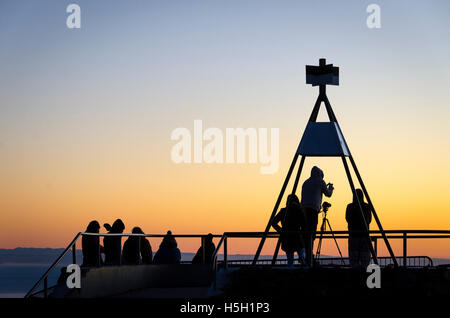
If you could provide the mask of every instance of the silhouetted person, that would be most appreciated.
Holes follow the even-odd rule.
[[[300,205],[298,197],[294,194],[290,194],[287,199],[286,207],[281,209],[272,221],[273,228],[280,234],[281,244],[281,248],[286,254],[288,262],[288,266],[291,267],[294,261],[294,253],[296,252],[299,257],[299,262],[303,263],[304,253],[304,242],[302,233],[284,233],[288,231],[299,231],[305,228],[306,222],[304,212]],[[281,221],[282,228],[278,225]]]
[[[305,230],[313,232],[314,233],[305,235],[306,251],[306,259],[308,264],[312,266],[312,251],[317,228],[318,219],[318,215],[321,208],[322,200],[322,196],[324,193],[327,197],[331,197],[334,189],[332,184],[328,183],[328,186],[323,179],[324,178],[324,174],[322,170],[316,166],[314,166],[311,171],[311,176],[302,184],[302,194],[301,205],[305,212],[306,220],[306,226]]]
[[[125,241],[123,248],[122,259],[123,264],[135,265],[140,264],[150,264],[152,261],[152,253],[151,246],[148,240],[145,237],[131,236]],[[134,227],[132,231],[133,234],[144,234],[142,230],[138,227]]]
[[[141,237],[140,240],[140,251],[143,265],[144,264],[152,264],[153,254],[150,242],[148,241],[146,237]],[[136,227],[136,233],[143,234],[145,233],[138,227]]]
[[[211,233],[206,236],[205,235],[202,243],[204,242],[204,245],[200,246],[200,247],[197,252],[192,261],[193,264],[211,264],[212,262],[212,257],[214,253],[215,249],[215,246],[213,242],[213,236]],[[204,259],[203,257],[204,254]]]
[[[65,284],[66,284],[67,278],[69,277],[70,273],[67,272],[67,266],[63,266],[65,267],[61,267],[60,272],[60,274],[58,278],[57,283],[58,285]]]
[[[67,273],[67,266],[61,267],[60,274],[58,278],[56,286],[50,290],[49,298],[63,298],[70,290],[67,286],[67,280],[71,273]]]
[[[140,247],[140,238],[136,236],[131,236],[127,238],[127,239],[124,243],[123,247],[122,256],[122,263],[125,264],[132,265],[136,265],[141,263]],[[131,232],[135,234],[137,230],[136,226]]]
[[[103,248],[100,244],[100,240],[98,236],[83,235],[82,240],[82,245],[83,261],[82,266],[99,266],[102,264],[101,253],[103,252]],[[85,231],[85,232],[90,233],[99,233],[100,227],[99,223],[95,220],[90,222]]]
[[[372,217],[370,206],[366,203],[364,203],[364,196],[361,189],[356,189],[356,193],[362,208],[364,215],[364,219],[355,196],[353,198],[353,202],[347,205],[346,214],[346,220],[348,223],[349,239],[348,244],[349,258],[351,266],[357,268],[367,268],[370,262],[369,235],[368,231]]]
[[[104,241],[105,265],[120,265],[121,261],[121,236],[104,236]],[[125,228],[124,223],[118,218],[111,227],[107,222],[104,226],[109,234],[118,233],[122,233]]]
[[[180,251],[177,247],[177,243],[170,230],[164,237],[157,252],[156,253],[153,260],[154,264],[179,264],[181,260],[181,255]]]

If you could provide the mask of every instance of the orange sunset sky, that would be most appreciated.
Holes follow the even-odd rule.
[[[448,2],[406,4],[381,1],[383,24],[380,30],[367,29],[365,5],[354,2],[308,6],[300,1],[287,1],[278,6],[276,1],[214,2],[194,1],[188,6],[179,0],[166,5],[156,1],[111,4],[106,17],[103,5],[87,1],[78,1],[83,11],[82,27],[78,30],[66,29],[64,4],[25,5],[9,1],[0,5],[0,97],[0,248],[31,247],[63,247],[94,218],[102,224],[121,217],[129,233],[134,226],[140,226],[146,233],[163,234],[169,229],[176,234],[221,234],[226,231],[263,231],[265,227],[317,96],[318,89],[305,85],[304,64],[317,64],[321,56],[340,68],[340,86],[327,87],[328,96],[382,223],[385,229],[450,229],[450,165],[450,98],[449,21],[443,12],[449,12]],[[192,128],[195,119],[202,119],[204,128],[280,128],[279,169],[275,174],[260,175],[260,164],[174,164],[171,159],[171,132],[178,127]],[[334,230],[346,230],[345,208],[352,198],[341,160],[337,158],[307,158],[300,182],[309,176],[312,165],[318,165],[335,187],[329,218]],[[450,239],[409,241],[409,254],[450,258]],[[230,253],[255,253],[257,240],[231,240]],[[179,240],[182,252],[193,252],[199,247],[199,239]],[[332,243],[327,241],[323,253],[337,255]],[[271,253],[274,242],[269,242],[262,253]],[[401,251],[401,242],[392,241],[395,252]],[[159,240],[150,240],[155,251]],[[315,24],[319,16],[322,24]]]

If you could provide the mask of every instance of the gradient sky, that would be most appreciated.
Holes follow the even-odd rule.
[[[340,86],[327,88],[328,96],[385,229],[449,229],[450,133],[449,117],[450,83],[450,2],[446,1],[190,1],[12,1],[0,0],[0,248],[29,247],[63,247],[94,218],[103,223],[122,217],[128,233],[137,224],[147,233],[164,233],[169,229],[179,234],[233,231],[263,231],[317,96],[317,88],[305,85],[304,64],[316,64],[321,56],[340,67]],[[280,128],[280,169],[274,175],[260,175],[259,165],[173,164],[170,158],[172,130],[178,127],[193,129],[194,119],[202,119],[204,127],[253,127]],[[302,183],[314,163],[324,169],[326,182],[333,182],[336,188],[329,217],[334,230],[346,230],[345,207],[352,198],[341,161],[335,158],[307,158]],[[408,243],[410,254],[450,257],[450,240],[418,241]],[[73,2],[79,4],[82,12],[82,29],[72,31],[66,27],[66,6]],[[381,6],[381,29],[368,29],[366,7],[373,2]],[[256,241],[230,242],[231,252],[254,253]],[[195,251],[199,241],[181,242],[182,251]],[[336,253],[330,243],[323,252]]]

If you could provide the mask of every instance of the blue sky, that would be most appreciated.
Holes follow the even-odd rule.
[[[85,186],[74,181],[83,176],[91,178],[92,186],[84,195],[95,197],[95,189],[125,181],[114,177],[118,172],[130,180],[151,180],[155,187],[176,182],[197,168],[185,166],[180,171],[170,163],[171,131],[178,126],[192,128],[193,120],[202,119],[206,127],[280,127],[280,172],[264,181],[278,189],[307,121],[318,90],[305,84],[304,65],[317,63],[322,56],[340,68],[340,87],[328,87],[328,95],[352,152],[368,170],[376,185],[382,187],[382,180],[377,180],[376,166],[381,164],[390,180],[414,175],[414,179],[394,184],[399,187],[409,187],[404,199],[421,192],[425,181],[445,186],[450,176],[450,128],[448,124],[450,92],[450,34],[450,1],[267,1],[263,0],[229,1],[100,1],[0,0],[0,189],[0,210],[16,212],[6,235],[12,240],[20,239],[13,233],[23,219],[39,210],[50,217],[64,207],[48,203],[57,194],[44,189],[63,189],[69,193]],[[81,6],[81,30],[71,30],[66,27],[66,6],[75,2]],[[368,29],[366,8],[372,2],[381,6],[381,29]],[[245,184],[261,182],[257,174],[246,177],[237,172]],[[234,167],[211,167],[220,174]],[[204,174],[204,183],[213,182]],[[417,208],[418,221],[422,210]],[[441,202],[437,196],[432,202]]]

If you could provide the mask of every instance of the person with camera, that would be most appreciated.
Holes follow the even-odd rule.
[[[306,261],[308,265],[312,265],[312,251],[318,223],[318,215],[321,208],[323,194],[328,197],[332,195],[334,188],[331,183],[326,184],[324,180],[324,174],[322,170],[315,165],[311,170],[311,176],[302,184],[301,199],[301,205],[304,210],[306,221],[306,231],[310,232],[305,234],[306,252]]]

